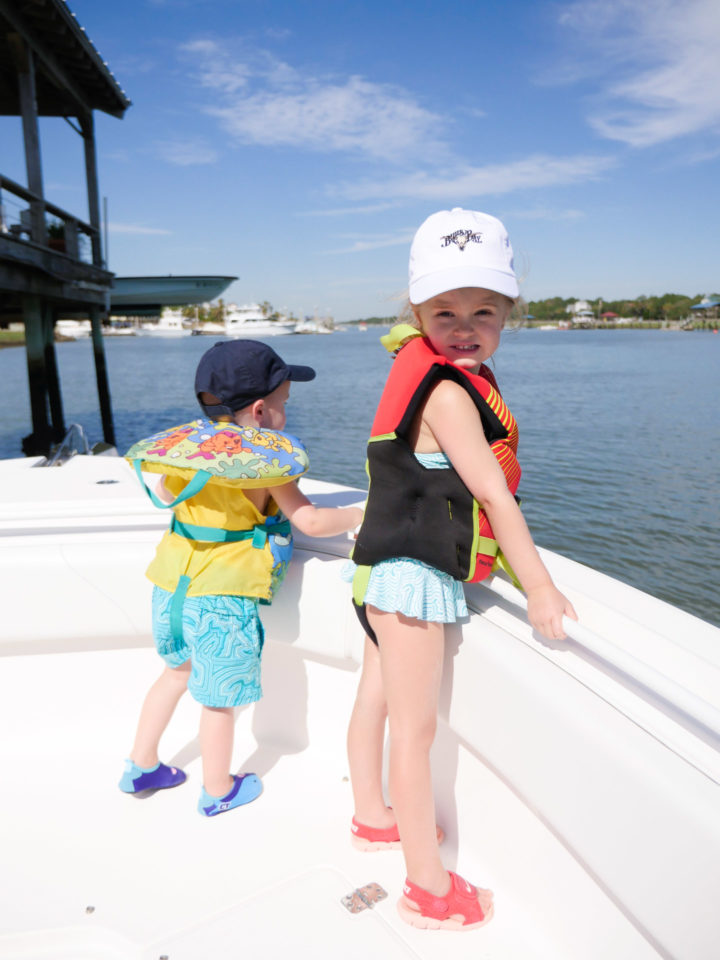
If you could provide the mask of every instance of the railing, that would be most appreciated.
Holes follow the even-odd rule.
[[[68,429],[63,439],[43,463],[38,464],[38,466],[60,466],[77,454],[90,455],[90,448],[83,426],[77,423],[72,423]]]
[[[570,639],[602,661],[614,668],[655,697],[659,697],[692,726],[711,734],[716,744],[720,741],[720,710],[716,705],[707,702],[672,679],[615,644],[564,616],[562,623],[563,628]],[[480,586],[491,591],[521,609],[527,611],[527,601],[524,594],[498,575],[481,582]]]
[[[0,173],[0,233],[62,253],[74,260],[103,266],[98,257],[93,257],[93,246],[99,250],[99,230],[60,207],[41,197]],[[13,198],[19,198],[25,203],[20,203]],[[48,215],[54,219],[48,223]]]

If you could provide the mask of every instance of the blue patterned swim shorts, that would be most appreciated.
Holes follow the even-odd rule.
[[[255,702],[261,698],[261,659],[264,635],[257,602],[253,598],[218,595],[185,597],[183,609],[183,640],[179,644],[173,638],[170,625],[170,605],[173,594],[155,585],[152,600],[153,635],[158,653],[169,667],[178,667],[189,659],[192,663],[188,689],[195,700],[209,707],[232,707]]]

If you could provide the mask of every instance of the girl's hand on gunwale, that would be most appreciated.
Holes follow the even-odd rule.
[[[533,628],[550,640],[561,640],[567,637],[562,625],[563,615],[577,621],[578,617],[570,601],[550,582],[531,589],[527,593],[528,609],[528,618]]]

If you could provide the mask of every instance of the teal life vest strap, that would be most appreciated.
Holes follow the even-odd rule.
[[[273,523],[265,523],[246,530],[229,530],[192,524],[178,520],[177,516],[173,515],[170,525],[170,532],[191,540],[212,543],[237,542],[252,538],[254,548],[262,549],[267,541],[269,535],[275,535],[288,536],[291,531],[290,523],[287,519]]]
[[[136,458],[133,462],[136,474],[143,488],[154,505],[159,508],[164,509],[171,509],[194,496],[203,489],[212,476],[210,472],[203,470],[198,470],[192,478],[186,485],[178,496],[170,503],[166,503],[159,499],[155,493],[148,487],[143,478],[142,473],[142,461]]]
[[[271,535],[290,536],[291,526],[287,519],[271,522],[275,518],[269,517],[264,524],[259,524],[248,530],[229,530],[192,524],[181,521],[173,514],[170,525],[170,532],[190,540],[209,543],[222,543],[252,540],[252,548],[262,549]],[[170,627],[173,640],[177,643],[183,642],[183,605],[192,579],[186,575],[181,575],[170,602]],[[185,499],[186,488],[180,496]]]
[[[186,595],[191,581],[190,577],[186,575],[182,575],[179,579],[178,584],[174,592],[170,603],[169,612],[171,634],[174,642],[178,644],[183,642],[183,608]]]

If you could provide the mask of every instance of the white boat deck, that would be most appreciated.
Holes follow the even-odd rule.
[[[463,935],[418,931],[401,922],[394,907],[405,875],[400,852],[361,854],[350,845],[351,798],[344,739],[357,681],[361,637],[339,571],[347,540],[299,541],[296,559],[277,602],[267,612],[262,702],[238,713],[234,769],[258,772],[266,788],[257,802],[208,820],[195,812],[201,777],[197,734],[198,706],[185,697],[163,743],[163,758],[189,773],[184,785],[143,798],[124,795],[117,788],[142,699],[161,666],[150,645],[149,584],[142,574],[166,519],[145,501],[122,460],[80,457],[59,469],[27,469],[27,461],[5,462],[0,500],[0,571],[6,598],[0,635],[0,714],[4,784],[0,832],[5,890],[0,905],[0,958],[48,960],[194,960],[227,956],[322,958],[491,958],[495,960],[658,960],[713,960],[717,955],[717,891],[720,887],[719,757],[717,739],[655,698],[634,695],[634,682],[589,653],[540,644],[511,606],[478,586],[467,593],[477,613],[468,626],[449,630],[440,728],[433,754],[438,820],[446,830],[445,865],[496,891],[496,916],[487,927]],[[550,556],[553,570],[588,624],[645,661],[653,650],[653,665],[711,704],[720,701],[720,631],[575,564]],[[382,885],[390,896],[370,910],[351,916],[340,898],[371,881]],[[351,503],[357,493],[306,480],[304,487],[318,501]]]

